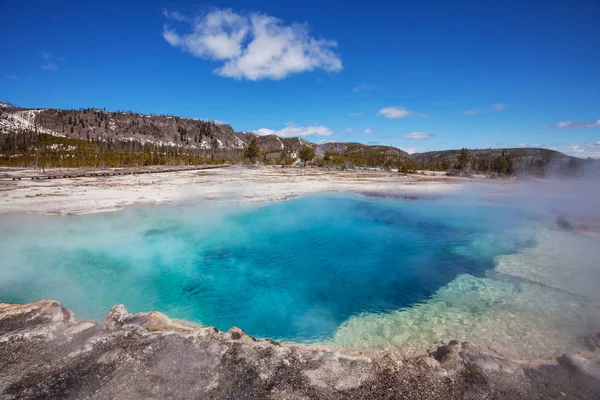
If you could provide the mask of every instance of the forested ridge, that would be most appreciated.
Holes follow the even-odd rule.
[[[491,175],[529,175],[541,177],[551,174],[577,175],[588,161],[565,155],[556,151],[540,148],[455,150],[437,151],[410,155],[403,150],[390,146],[332,142],[317,145],[300,138],[281,138],[275,135],[260,136],[250,132],[236,132],[230,125],[213,121],[185,118],[168,115],[145,115],[129,111],[109,111],[91,108],[75,110],[40,109],[22,109],[6,103],[0,103],[0,166],[49,168],[56,167],[127,167],[133,166],[218,164],[236,161],[250,161],[277,165],[309,162],[324,167],[375,167],[397,170],[402,173],[411,173],[420,170],[445,171],[461,171],[467,174],[480,173]],[[251,152],[245,151],[253,141],[257,147]]]

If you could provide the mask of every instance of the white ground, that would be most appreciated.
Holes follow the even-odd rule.
[[[81,214],[115,210],[131,204],[150,204],[189,201],[196,199],[204,199],[246,202],[279,200],[298,195],[321,191],[347,191],[392,192],[404,195],[433,195],[458,190],[466,184],[464,180],[442,176],[420,175],[401,176],[396,173],[371,171],[326,171],[310,168],[280,168],[270,167],[255,169],[239,167],[229,167],[221,169],[154,174],[32,181],[26,178],[34,171],[9,171],[9,175],[19,175],[25,177],[20,181],[0,181],[0,212],[32,212],[50,214]]]

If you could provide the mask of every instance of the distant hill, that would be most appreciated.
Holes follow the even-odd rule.
[[[315,149],[316,156],[327,162],[332,162],[336,164],[345,163],[350,163],[358,166],[363,165],[377,167],[386,166],[392,168],[396,168],[401,164],[412,164],[412,159],[410,155],[402,150],[391,146],[369,145],[365,145],[360,143],[348,142],[343,143],[339,142],[332,142],[317,145]]]
[[[446,171],[458,168],[462,171],[510,175],[521,174],[543,176],[549,173],[576,174],[584,161],[555,151],[537,148],[467,150],[461,160],[461,150],[437,151],[410,155],[403,150],[390,146],[370,145],[334,142],[315,144],[300,138],[282,138],[275,135],[260,136],[252,132],[236,132],[230,125],[213,121],[187,118],[169,115],[146,115],[129,111],[109,111],[91,108],[73,110],[20,108],[8,103],[0,103],[0,164],[18,166],[36,165],[61,166],[106,166],[172,164],[218,162],[243,159],[243,150],[255,139],[261,151],[260,162],[293,164],[301,149],[307,146],[315,149],[315,164],[329,166],[398,168],[402,173],[423,169]]]
[[[578,173],[585,162],[584,160],[552,150],[540,148],[505,148],[501,149],[473,149],[461,150],[451,150],[416,153],[412,155],[419,168],[438,170],[460,169],[471,172],[491,174],[544,176],[551,174],[564,175],[573,175]],[[461,158],[461,152],[466,155],[466,163]]]
[[[48,146],[54,146],[54,153],[73,152],[72,148],[80,147],[87,143],[109,153],[140,152],[169,153],[167,157],[143,157],[144,163],[178,159],[184,155],[195,160],[234,159],[241,158],[243,149],[247,147],[252,139],[256,139],[262,154],[261,161],[267,163],[294,162],[301,148],[307,146],[315,148],[318,159],[327,154],[330,161],[338,163],[345,162],[363,166],[377,166],[381,165],[396,166],[398,162],[410,160],[410,156],[400,149],[384,146],[369,146],[357,143],[334,144],[330,143],[316,145],[301,138],[282,138],[275,135],[260,136],[251,132],[236,132],[230,125],[217,122],[166,115],[146,115],[129,111],[109,111],[91,108],[75,110],[43,109],[27,109],[0,102],[0,133],[19,134],[21,139],[28,138],[28,144],[22,143],[23,151],[30,153],[34,146],[31,142],[36,140],[35,132],[45,135],[45,153],[49,153]],[[15,144],[18,140],[5,137],[2,150],[6,156],[8,150],[15,152]],[[31,154],[18,153],[29,161],[14,160],[13,164],[29,163],[32,158]],[[73,157],[65,157],[55,154],[55,158],[69,165]],[[122,163],[120,154],[110,162],[103,158],[102,163]]]

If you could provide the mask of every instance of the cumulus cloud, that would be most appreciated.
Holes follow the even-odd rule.
[[[497,104],[493,104],[488,108],[479,108],[467,110],[462,113],[465,116],[472,116],[494,112],[498,112],[503,110],[507,108],[507,105],[503,104],[501,104],[495,103]]]
[[[411,132],[413,133],[409,133],[402,136],[402,138],[406,139],[419,140],[427,139],[431,137],[433,135],[425,132]]]
[[[200,58],[224,63],[213,71],[221,76],[254,81],[264,79],[282,79],[291,74],[321,69],[331,72],[336,72],[342,70],[342,61],[333,50],[338,44],[334,41],[315,38],[309,35],[309,30],[306,24],[285,25],[282,20],[268,15],[256,13],[246,14],[236,13],[229,9],[221,9],[193,19],[188,19],[180,13],[165,11],[165,16],[189,26],[187,33],[180,33],[166,23],[163,29],[163,37],[171,45]]]
[[[375,134],[376,132],[375,130],[368,128],[363,131],[366,134]]]
[[[398,119],[417,116],[420,117],[425,117],[425,114],[417,114],[411,111],[409,111],[404,107],[385,107],[387,108],[380,109],[377,114],[385,117],[391,119]]]
[[[329,136],[334,133],[331,129],[324,126],[316,125],[315,126],[301,127],[293,125],[289,125],[284,128],[280,130],[275,130],[264,128],[259,129],[253,132],[259,135],[275,135],[286,138],[289,137],[299,137],[311,135]]]
[[[564,121],[558,122],[555,126],[556,129],[577,128],[600,128],[600,120],[598,120],[594,122],[582,122]]]

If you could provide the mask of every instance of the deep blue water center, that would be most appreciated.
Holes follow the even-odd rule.
[[[524,215],[511,207],[486,203],[477,204],[446,200],[395,201],[358,196],[325,194],[308,196],[290,201],[257,205],[226,205],[207,202],[178,206],[134,207],[110,214],[62,217],[36,216],[8,216],[0,218],[2,262],[0,269],[0,302],[26,302],[48,297],[56,298],[75,311],[79,318],[101,318],[113,304],[123,303],[132,312],[159,310],[172,317],[195,321],[224,330],[237,325],[254,336],[299,341],[311,341],[330,337],[341,323],[356,314],[385,312],[408,307],[427,300],[437,290],[461,274],[481,275],[493,266],[494,256],[515,251],[528,241],[513,232],[523,223]]]

